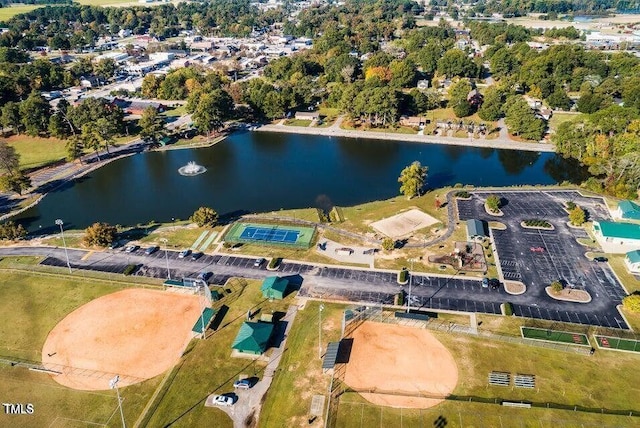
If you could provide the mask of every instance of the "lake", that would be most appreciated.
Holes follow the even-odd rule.
[[[397,179],[402,169],[416,159],[429,167],[427,186],[433,188],[459,183],[480,186],[499,186],[529,184],[553,184],[565,181],[579,182],[587,176],[583,167],[556,154],[428,144],[389,142],[385,141],[257,132],[240,132],[209,148],[142,153],[113,162],[78,180],[73,184],[51,193],[36,206],[16,217],[30,230],[53,231],[55,218],[63,219],[67,228],[83,228],[97,221],[123,225],[133,225],[155,221],[161,222],[188,218],[199,206],[210,206],[222,215],[237,212],[259,212],[293,208],[314,207],[329,208],[333,205],[347,206],[393,197],[399,194]],[[191,160],[208,168],[206,173],[191,177],[181,176],[176,170]]]

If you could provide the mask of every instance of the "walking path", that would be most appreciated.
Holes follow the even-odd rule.
[[[287,323],[278,347],[273,349],[271,357],[265,369],[263,378],[259,381],[251,388],[247,390],[236,390],[238,400],[236,404],[230,407],[221,407],[220,409],[227,413],[233,421],[234,428],[243,428],[247,426],[247,422],[252,416],[256,422],[260,413],[263,399],[271,384],[278,368],[282,356],[286,349],[286,344],[287,338],[298,310],[297,305],[290,305],[286,314],[280,322]]]
[[[274,125],[270,124],[254,127],[254,131],[269,132],[275,132],[326,136],[333,137],[363,138],[372,139],[452,145],[482,147],[501,149],[509,149],[542,152],[555,152],[555,145],[548,143],[542,143],[520,142],[509,139],[505,126],[502,124],[499,137],[491,140],[448,137],[431,135],[404,134],[385,132],[353,130],[347,130],[340,127],[343,120],[341,115],[332,126],[324,128],[318,127],[310,127],[288,126],[284,125],[284,120]]]

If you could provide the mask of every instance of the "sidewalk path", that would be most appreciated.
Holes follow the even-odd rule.
[[[330,136],[354,138],[363,138],[396,141],[414,142],[436,144],[482,147],[542,152],[555,152],[555,145],[547,143],[531,143],[514,141],[508,138],[506,134],[506,127],[502,126],[503,130],[498,138],[489,140],[485,139],[475,139],[448,137],[430,135],[404,134],[370,131],[348,130],[340,128],[343,118],[341,115],[332,126],[326,128],[314,127],[308,127],[286,126],[281,122],[276,125],[264,125],[256,127],[254,131]]]

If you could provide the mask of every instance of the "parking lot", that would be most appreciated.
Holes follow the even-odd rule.
[[[492,231],[504,279],[524,282],[527,287],[528,304],[516,305],[515,313],[522,316],[618,327],[627,327],[615,307],[626,294],[607,264],[588,260],[584,255],[587,249],[578,243],[576,239],[590,237],[584,229],[569,227],[567,213],[563,208],[566,201],[571,201],[586,209],[592,219],[610,219],[608,212],[600,199],[583,197],[576,192],[505,192],[495,193],[506,202],[502,209],[504,216],[498,217],[488,215],[483,206],[487,193],[477,192],[470,201],[458,201],[460,220],[476,218],[488,221],[498,221],[506,225],[508,229]],[[590,293],[593,299],[588,305],[557,301],[546,294],[545,287],[555,280],[563,280],[570,288],[583,289]],[[528,229],[519,225],[525,219],[543,219],[554,225],[554,230]]]
[[[500,266],[505,278],[525,282],[528,291],[521,295],[508,295],[501,286],[497,291],[482,287],[479,279],[466,278],[462,273],[452,276],[416,274],[412,276],[410,283],[404,286],[397,285],[397,273],[368,269],[340,267],[325,267],[302,263],[283,261],[277,272],[268,271],[265,263],[254,267],[255,258],[232,255],[205,255],[197,260],[178,257],[179,252],[160,250],[146,256],[143,248],[129,254],[120,249],[92,253],[89,257],[87,251],[69,250],[72,269],[87,269],[121,274],[129,263],[139,265],[137,275],[167,279],[167,262],[171,278],[195,277],[200,272],[213,272],[210,284],[222,285],[231,277],[262,279],[271,275],[287,276],[300,282],[300,296],[356,302],[392,304],[396,294],[403,290],[412,308],[441,309],[500,314],[500,304],[511,301],[516,315],[544,319],[619,328],[628,328],[616,309],[625,293],[607,263],[590,261],[584,257],[585,248],[576,242],[576,238],[587,236],[584,229],[567,227],[567,214],[562,208],[564,201],[571,200],[587,209],[594,219],[610,218],[599,199],[585,198],[574,192],[503,192],[498,194],[508,202],[503,208],[504,217],[490,217],[484,210],[483,203],[486,193],[476,192],[470,201],[457,201],[461,220],[472,218],[500,221],[508,227],[503,231],[493,230]],[[543,289],[555,279],[563,279],[571,286],[588,291],[594,300],[587,304],[559,301],[549,297]],[[67,266],[63,249],[14,247],[0,249],[0,254],[16,255],[29,254],[48,255],[42,263],[62,267]],[[545,219],[554,225],[554,231],[521,228],[520,221],[531,218]],[[531,248],[543,248],[532,252]]]

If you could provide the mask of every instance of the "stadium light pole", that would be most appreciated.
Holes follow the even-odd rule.
[[[72,273],[72,270],[70,264],[67,247],[66,246],[66,240],[65,240],[63,227],[64,223],[62,219],[56,219],[54,223],[60,227],[60,229],[63,242],[64,251],[65,251],[66,260],[69,271],[69,273]]]
[[[318,346],[318,351],[319,359],[323,358],[322,357],[321,337],[321,316],[322,312],[324,309],[324,305],[320,303],[319,308],[319,314],[318,331],[319,335]]]
[[[123,428],[126,428],[126,425],[124,417],[121,398],[119,394],[119,390],[117,385],[120,379],[118,374],[115,377],[111,379],[109,384],[111,389],[115,389],[116,391],[118,402],[121,418]]]
[[[166,265],[167,273],[167,279],[171,280],[170,273],[168,257],[168,244],[167,246],[168,241],[167,238],[161,238],[159,241],[163,243],[165,248],[164,250],[165,254]]]

